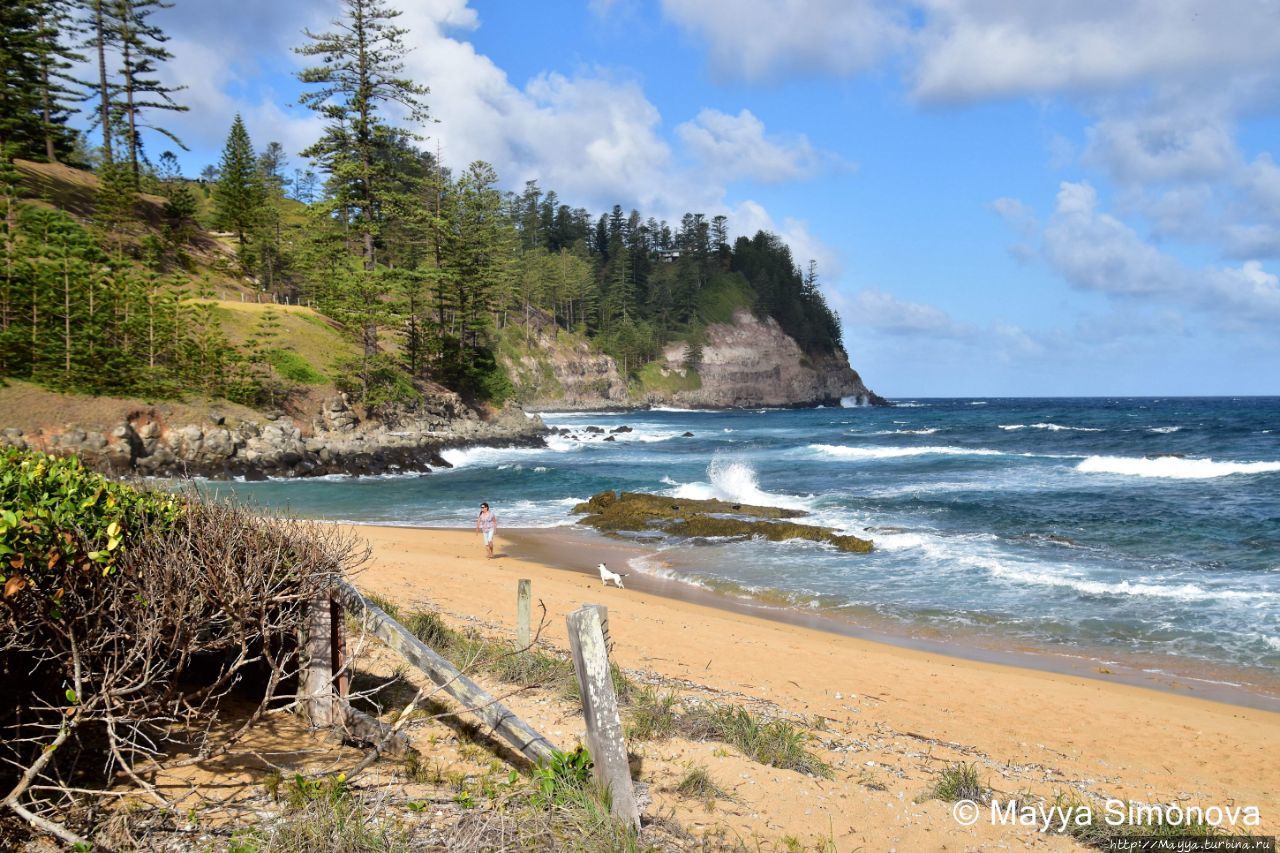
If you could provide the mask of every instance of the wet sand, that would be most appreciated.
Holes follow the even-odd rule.
[[[1004,638],[972,635],[935,638],[893,629],[869,614],[840,615],[820,610],[778,605],[752,598],[726,594],[657,575],[631,571],[627,586],[647,593],[821,631],[943,655],[1133,685],[1280,713],[1280,675],[1240,670],[1221,665],[1118,653],[1114,650],[1073,647],[1069,649],[1009,645]],[[602,562],[626,572],[627,560],[652,553],[640,543],[606,536],[588,528],[539,528],[504,530],[510,556],[596,577],[596,564]]]
[[[627,589],[603,588],[592,569],[601,559],[620,569],[631,545],[576,533],[499,531],[499,560],[485,560],[478,536],[468,531],[363,526],[356,530],[373,545],[373,563],[355,581],[405,606],[426,606],[506,632],[513,631],[517,579],[531,578],[536,617],[546,609],[540,640],[565,649],[565,614],[585,603],[607,604],[616,660],[626,668],[654,672],[684,690],[703,690],[794,718],[821,722],[815,741],[836,770],[830,782],[757,765],[712,744],[673,741],[637,746],[654,781],[655,799],[694,830],[727,824],[733,832],[834,840],[839,849],[899,850],[984,849],[1001,843],[1074,850],[1074,843],[1023,827],[959,826],[940,801],[914,802],[944,765],[973,760],[998,794],[1049,797],[1064,791],[1146,802],[1257,805],[1264,831],[1280,826],[1280,713],[1074,674],[941,654],[934,650],[877,642],[807,623],[808,615],[768,613],[750,604],[709,599],[677,582],[630,574]],[[672,799],[662,781],[694,762],[705,765],[735,799],[712,815]],[[567,748],[580,724],[562,710],[521,706],[515,697],[511,705]]]

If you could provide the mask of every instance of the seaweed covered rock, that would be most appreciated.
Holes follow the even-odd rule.
[[[872,542],[856,537],[839,534],[830,528],[789,521],[806,515],[803,511],[734,503],[718,500],[688,500],[644,493],[624,492],[620,495],[609,489],[574,507],[572,512],[585,515],[577,522],[608,532],[629,531],[633,532],[656,531],[676,536],[691,537],[761,537],[774,541],[798,539],[827,543],[845,551],[862,553],[872,550]]]

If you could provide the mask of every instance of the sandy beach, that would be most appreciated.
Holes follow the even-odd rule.
[[[589,569],[616,547],[620,559],[626,545],[602,542],[558,549],[542,538],[499,534],[498,560],[485,560],[479,538],[470,531],[362,526],[355,528],[373,547],[373,559],[356,584],[404,606],[437,609],[454,624],[466,623],[495,636],[514,632],[517,579],[532,579],[535,614],[547,611],[539,642],[560,649],[567,648],[564,615],[584,603],[607,604],[616,662],[683,693],[739,704],[768,715],[787,718],[811,728],[811,745],[836,771],[829,781],[755,763],[715,742],[661,741],[634,745],[654,799],[649,811],[671,813],[694,834],[835,844],[838,850],[966,850],[1001,846],[1076,849],[1075,842],[1025,826],[992,826],[985,812],[975,826],[960,826],[946,802],[916,799],[930,788],[939,770],[957,761],[975,762],[997,798],[1051,797],[1062,792],[1151,803],[1258,808],[1262,823],[1249,831],[1275,832],[1280,801],[1280,713],[1091,678],[961,658],[861,639],[636,589],[604,589]],[[508,704],[563,748],[575,747],[582,727],[570,708],[517,694]],[[692,764],[702,765],[731,798],[710,809],[666,790]]]

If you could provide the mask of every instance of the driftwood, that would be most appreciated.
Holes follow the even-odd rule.
[[[366,598],[352,584],[339,579],[334,586],[334,594],[350,612],[362,615],[367,630],[428,676],[439,688],[481,719],[490,730],[531,761],[537,763],[550,759],[555,749],[547,739],[518,717],[509,709]]]

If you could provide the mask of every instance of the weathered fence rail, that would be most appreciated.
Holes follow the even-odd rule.
[[[362,620],[367,630],[421,671],[444,693],[460,703],[464,711],[474,714],[497,736],[534,763],[549,759],[555,748],[548,739],[534,729],[450,662],[439,655],[381,609],[367,599],[350,583],[340,580],[333,589],[332,600]],[[316,715],[311,717],[315,725],[335,725],[340,722],[334,718],[334,701],[341,701],[333,673],[341,670],[341,665],[334,667],[337,642],[329,639],[341,633],[340,619],[329,608],[317,607],[306,647],[310,660],[319,662],[313,675],[310,665],[303,681],[309,708],[316,707]],[[322,640],[314,635],[321,635],[328,652],[320,647]]]

